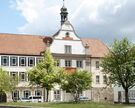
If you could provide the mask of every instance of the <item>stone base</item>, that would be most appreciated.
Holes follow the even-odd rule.
[[[93,101],[100,102],[104,102],[102,101],[106,102],[105,101],[109,102],[113,102],[113,95],[114,97],[113,92],[113,88],[92,88],[91,93],[92,94],[91,99]]]

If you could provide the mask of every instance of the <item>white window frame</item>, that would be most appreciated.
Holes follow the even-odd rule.
[[[28,98],[31,94],[31,91],[29,90],[24,90],[23,92],[23,96],[24,98]]]
[[[26,66],[26,61],[27,61],[26,57],[19,57],[19,66]],[[24,60],[24,63],[22,65],[22,60]]]
[[[100,62],[98,61],[96,61],[95,64],[96,69],[100,69]]]
[[[28,57],[28,66],[33,67],[31,66],[35,66],[35,57]],[[32,59],[32,64],[31,62]]]
[[[72,52],[72,46],[70,45],[65,45],[65,53],[67,54],[71,54]]]
[[[61,100],[61,90],[54,90],[54,100]]]
[[[27,77],[26,72],[19,72],[19,80],[22,81],[26,81]],[[23,77],[25,78],[22,78],[22,76],[23,74],[24,76]]]
[[[72,60],[65,60],[65,67],[72,67]]]
[[[100,84],[100,76],[98,75],[96,75],[96,84]]]
[[[35,90],[35,96],[42,96],[42,90]]]
[[[18,66],[18,57],[16,56],[10,56],[10,66]],[[12,62],[15,60],[15,63]]]
[[[77,60],[76,63],[76,67],[79,68],[83,68],[83,61],[81,60]]]
[[[4,66],[9,66],[9,56],[1,56],[1,65]],[[5,63],[5,61],[6,61],[6,62]]]

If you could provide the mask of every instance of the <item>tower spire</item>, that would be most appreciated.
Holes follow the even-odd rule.
[[[63,0],[63,6],[65,6],[65,0]]]
[[[68,20],[68,15],[67,8],[65,6],[65,0],[63,0],[63,7],[62,5],[60,16],[61,14],[61,24],[62,26],[64,22]]]

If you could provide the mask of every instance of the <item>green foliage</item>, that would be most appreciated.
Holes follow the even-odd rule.
[[[5,71],[1,69],[3,68],[0,68],[0,92],[8,92],[12,91],[15,87],[16,83],[17,85],[17,80],[16,80],[9,76],[9,74]]]
[[[90,89],[92,80],[91,78],[91,74],[86,71],[82,71],[78,70],[72,74],[66,74],[65,78],[66,79],[62,81],[61,88],[66,91],[72,94],[74,98],[75,101],[78,102],[79,96],[84,90]]]
[[[115,84],[122,85],[122,86],[125,90],[126,94],[127,92],[127,96],[125,95],[125,97],[128,98],[128,89],[132,88],[135,84],[135,45],[132,44],[125,38],[120,41],[119,40],[115,40],[110,51],[103,60],[101,66],[103,67],[103,71],[107,74],[109,75],[109,80],[110,82],[108,83]],[[128,103],[129,100],[127,99],[126,102]]]
[[[28,71],[29,77],[30,80],[32,84],[37,84],[46,89],[47,91],[47,97],[46,101],[48,101],[49,90],[50,90],[54,87],[55,83],[57,83],[59,79],[56,77],[60,75],[58,74],[61,73],[62,69],[61,69],[57,67],[56,68],[56,63],[53,58],[51,54],[48,50],[46,50],[43,57],[43,61],[42,59],[40,63],[39,61],[39,65],[38,63],[37,66]]]

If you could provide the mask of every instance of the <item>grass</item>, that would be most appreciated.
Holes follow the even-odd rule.
[[[32,108],[37,107],[37,108],[39,107],[48,108],[46,107],[53,108],[124,108],[128,107],[125,105],[115,104],[101,103],[86,102],[78,103],[79,104],[71,103],[29,103],[25,102],[27,103],[21,102],[12,102],[8,103],[1,103],[0,106],[4,105],[5,107],[6,105],[13,106],[31,106]]]

